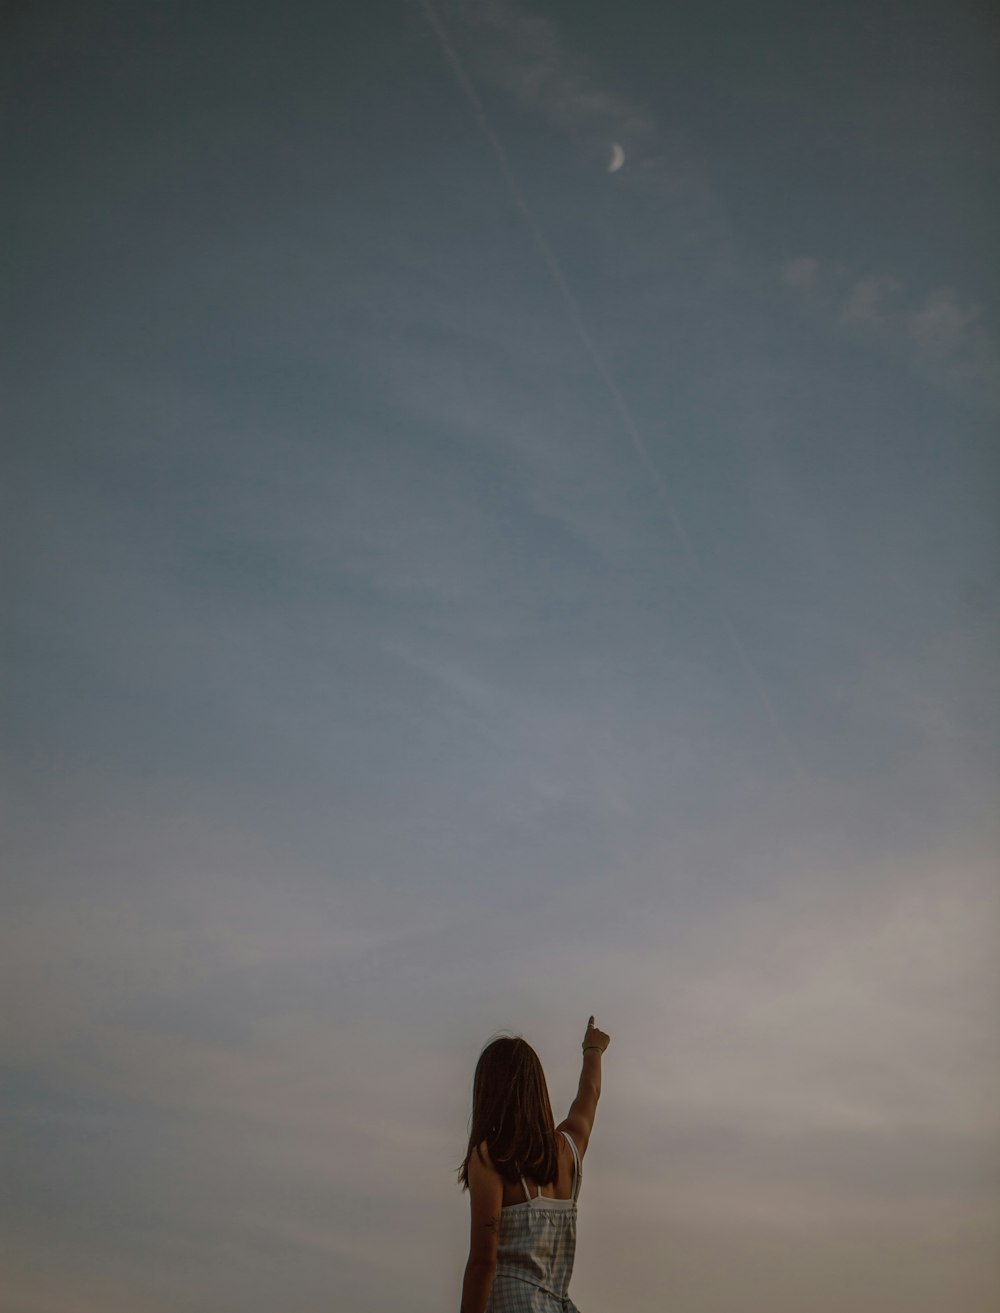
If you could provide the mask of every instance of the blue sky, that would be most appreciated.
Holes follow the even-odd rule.
[[[108,3],[20,7],[7,21],[8,155],[15,199],[8,261],[6,586],[3,924],[4,1230],[13,1243],[2,1313],[433,1309],[458,1303],[468,1207],[455,1185],[478,1049],[499,1028],[522,1033],[540,1050],[558,1112],[574,1092],[580,1031],[591,1011],[614,1038],[582,1205],[575,1297],[581,1308],[910,1313],[995,1307],[999,1216],[996,842],[998,301],[995,24],[973,5],[619,6],[514,3],[139,7]]]

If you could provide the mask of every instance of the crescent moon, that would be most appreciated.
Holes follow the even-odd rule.
[[[615,141],[612,145],[612,158],[608,165],[608,172],[613,173],[617,172],[622,166],[625,160],[625,153],[621,146]]]

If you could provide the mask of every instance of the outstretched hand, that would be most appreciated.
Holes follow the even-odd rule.
[[[583,1042],[583,1046],[585,1049],[589,1046],[595,1045],[599,1047],[603,1053],[607,1048],[610,1043],[610,1036],[595,1026],[594,1016],[590,1016]]]

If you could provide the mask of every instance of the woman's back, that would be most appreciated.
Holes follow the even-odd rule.
[[[575,1313],[575,1307],[567,1294],[574,1263],[576,1244],[576,1203],[581,1181],[578,1156],[572,1139],[565,1130],[559,1135],[571,1164],[570,1196],[546,1195],[522,1180],[520,1200],[502,1207],[499,1225],[496,1269],[486,1313],[544,1313],[558,1300],[561,1313]],[[560,1153],[560,1167],[564,1156]]]
[[[462,1313],[577,1313],[567,1293],[575,1256],[577,1200],[582,1179],[582,1159],[589,1141],[601,1085],[600,1058],[610,1039],[589,1020],[583,1044],[583,1066],[577,1095],[565,1120],[555,1128],[543,1072],[535,1051],[520,1038],[494,1040],[482,1051],[474,1080],[472,1128],[460,1179],[469,1189],[472,1214],[470,1253],[463,1284]]]
[[[566,1201],[573,1198],[576,1172],[574,1150],[576,1146],[567,1135],[556,1135],[559,1148],[558,1161],[558,1175],[554,1184],[545,1184],[541,1186],[530,1176],[523,1178],[530,1190],[530,1196],[536,1196],[540,1191],[543,1198]],[[504,1208],[520,1205],[525,1199],[524,1191],[521,1183],[504,1180],[502,1202]],[[482,1148],[486,1151],[485,1142]]]

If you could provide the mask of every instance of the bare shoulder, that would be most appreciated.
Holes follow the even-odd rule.
[[[581,1161],[585,1155],[589,1139],[590,1128],[585,1126],[579,1119],[574,1119],[572,1113],[556,1127],[560,1142],[560,1152],[568,1155],[572,1155],[572,1150],[565,1140],[564,1135],[569,1135],[573,1142]]]
[[[499,1177],[490,1155],[487,1143],[484,1139],[470,1157],[468,1167],[468,1171],[471,1185],[474,1176],[482,1181],[491,1177]]]

